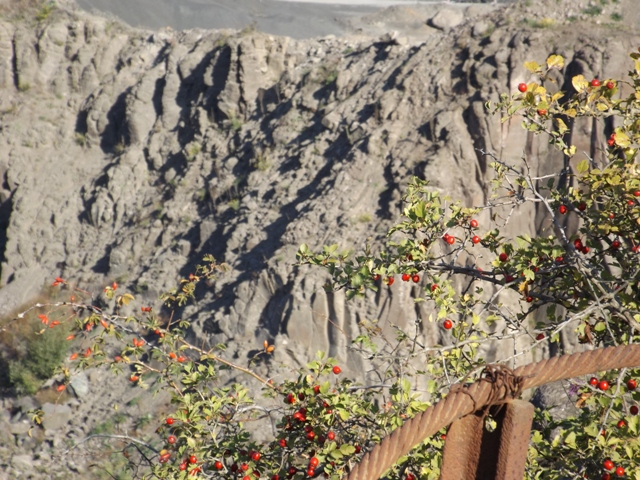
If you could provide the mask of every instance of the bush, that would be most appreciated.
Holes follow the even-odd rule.
[[[73,371],[106,364],[116,373],[126,371],[133,386],[146,389],[152,376],[172,392],[175,412],[159,420],[158,434],[164,448],[155,455],[150,444],[144,454],[127,456],[134,473],[161,478],[306,478],[321,474],[339,480],[362,455],[402,423],[445,396],[452,385],[477,378],[486,362],[480,354],[504,339],[516,345],[512,355],[497,360],[505,363],[550,343],[562,352],[561,336],[572,329],[582,342],[596,347],[640,341],[640,261],[640,178],[637,157],[640,140],[640,55],[632,54],[635,69],[630,76],[631,95],[619,99],[618,81],[572,78],[575,94],[566,99],[564,92],[551,92],[551,70],[564,68],[564,58],[553,54],[542,67],[533,61],[525,64],[537,81],[521,84],[516,94],[502,94],[498,103],[486,106],[506,121],[519,115],[526,130],[545,137],[569,159],[576,154],[576,147],[568,143],[570,118],[616,119],[599,160],[587,158],[559,172],[532,172],[525,159],[514,165],[485,152],[496,172],[488,205],[468,208],[454,202],[417,177],[409,184],[404,200],[403,220],[388,231],[388,244],[377,252],[369,245],[353,256],[333,245],[314,253],[304,244],[298,251],[298,264],[325,269],[329,279],[325,287],[328,292],[343,291],[350,300],[404,281],[420,286],[418,299],[433,313],[405,331],[395,325],[390,336],[375,322],[363,321],[351,348],[361,353],[376,383],[360,384],[345,378],[337,361],[321,353],[294,377],[274,383],[252,370],[252,362],[268,358],[275,348],[266,341],[247,367],[226,359],[223,344],[206,350],[184,339],[190,324],[183,319],[167,322],[150,307],[142,306],[140,314],[122,318],[120,310],[136,299],[113,284],[103,289],[113,313],[77,301],[69,305],[78,331],[92,332],[74,343],[73,368],[62,370],[68,383]],[[640,477],[636,459],[640,453],[637,380],[639,369],[625,369],[571,381],[579,416],[558,420],[545,411],[537,411],[528,460],[526,478],[594,478],[612,467]],[[411,478],[434,479],[439,476],[445,431],[427,439],[384,475],[389,479]],[[534,238],[524,235],[511,239],[500,234],[514,212],[532,204],[546,212],[551,234]],[[177,309],[195,297],[197,283],[207,281],[226,268],[206,256],[202,265],[161,298],[168,309]],[[230,369],[262,385],[262,396],[240,384],[220,386],[220,371]],[[423,345],[420,332],[426,322],[438,322],[445,345]],[[273,432],[260,442],[246,428],[248,421],[260,432]],[[491,222],[476,219],[484,209],[491,209]],[[109,347],[108,336],[118,341],[116,349]],[[417,394],[417,384],[427,395]]]

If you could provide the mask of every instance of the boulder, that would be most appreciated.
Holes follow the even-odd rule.
[[[432,26],[441,30],[448,30],[457,26],[461,24],[464,20],[464,13],[459,9],[454,9],[444,8],[437,13],[434,17],[430,19],[429,24]]]

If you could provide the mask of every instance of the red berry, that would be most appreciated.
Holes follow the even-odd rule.
[[[604,473],[601,478],[601,480],[609,480],[611,479],[611,475],[608,473]]]
[[[601,83],[598,79],[593,79],[591,82],[591,86],[594,87],[598,87],[602,84]]]
[[[625,427],[626,425],[625,421],[623,420],[619,420],[618,424],[617,422],[617,427],[621,429]]]
[[[453,245],[454,244],[456,239],[455,238],[454,236],[449,236],[446,240],[446,241],[449,245]]]
[[[240,467],[240,468],[242,471],[246,471],[250,468],[249,467],[246,463],[243,463]]]
[[[293,393],[289,393],[286,398],[285,401],[285,403],[291,404],[295,403],[295,397]]]
[[[546,109],[538,109],[537,112],[539,116],[546,116],[547,114],[548,113]]]
[[[615,145],[615,137],[610,137],[607,141],[608,146],[610,147],[614,147]]]
[[[193,464],[197,463],[197,457],[195,455],[191,455],[189,458],[189,463]]]
[[[408,282],[409,281],[411,277],[408,273],[404,273],[402,276],[402,280],[406,282]]]
[[[246,475],[247,476],[244,476],[242,480],[252,480],[250,476]]]
[[[615,217],[614,213],[610,213],[608,216],[609,219],[614,219]]]
[[[607,89],[612,90],[614,87],[615,89],[615,84],[612,82],[610,81],[606,83],[606,85]]]
[[[332,370],[335,375],[339,375],[341,372],[341,368],[338,366],[334,366]]]
[[[470,221],[470,227],[476,229],[474,228],[478,228],[478,224],[477,220],[474,219]]]
[[[406,475],[406,480],[415,480],[416,477],[412,474],[410,473]]]
[[[501,253],[500,252],[499,259],[502,262],[506,262],[508,258],[508,257],[507,253],[503,253],[505,252]]]
[[[562,263],[564,260],[562,256],[558,256],[557,258],[556,256],[555,262],[558,263]]]
[[[315,434],[313,431],[309,431],[306,436],[307,440],[312,441],[315,439]]]
[[[527,91],[527,84],[525,83],[520,83],[518,86],[518,90],[523,93]]]
[[[166,424],[168,425],[172,425],[174,423],[174,419],[170,417],[169,416],[166,420]]]
[[[444,241],[447,242],[450,236],[448,233],[445,233],[442,238],[443,238]]]
[[[638,191],[634,191],[633,194],[636,197],[640,197],[640,190],[636,190]]]
[[[295,467],[291,466],[288,470],[288,474],[291,476],[295,475],[297,473],[297,469]]]
[[[279,475],[275,474],[271,477],[271,480],[278,480],[280,479]]]
[[[586,209],[586,203],[582,202],[578,205],[578,210],[583,211]]]
[[[529,296],[526,297],[526,302],[528,303],[532,303],[533,301],[533,297]],[[544,339],[544,336],[543,337]]]
[[[309,465],[313,467],[317,467],[319,463],[319,461],[317,457],[312,457],[309,462]]]
[[[394,277],[388,277],[387,279],[387,283],[389,286],[393,285],[394,281]]]
[[[615,471],[616,475],[620,477],[624,476],[625,471],[623,467],[622,466],[618,466]]]
[[[588,254],[590,250],[588,246],[584,246],[582,249],[582,253],[586,255],[587,254]]]
[[[174,435],[170,435],[167,439],[167,442],[172,445],[176,443],[177,439]]]
[[[420,280],[420,276],[418,274],[414,274],[412,277],[412,280],[414,283],[418,283]]]
[[[536,340],[539,341],[543,340],[545,337],[546,336],[542,333],[540,333],[536,336]]]
[[[303,392],[300,392],[298,395],[298,399],[301,401],[303,401],[305,398],[305,396]]]
[[[179,469],[181,471],[185,471],[187,467],[187,463],[186,462],[182,462],[181,464],[180,462]]]
[[[328,440],[333,441],[335,438],[335,433],[331,431],[329,432],[328,432],[327,436]]]
[[[589,384],[594,387],[598,385],[599,381],[598,378],[594,377],[591,377],[589,381]]]
[[[605,391],[609,389],[609,385],[608,381],[604,380],[603,380],[599,382],[597,388],[603,391]]]
[[[612,470],[614,468],[614,464],[613,463],[610,459],[606,459],[603,464],[603,467],[608,470]]]
[[[355,445],[355,453],[358,454],[361,452],[361,447],[359,445]]]
[[[637,387],[637,382],[635,379],[632,379],[628,380],[626,385],[629,390],[635,390]]]
[[[287,444],[286,439],[282,439],[279,441],[279,445],[283,448],[286,448]]]
[[[379,274],[375,274],[373,277],[373,280],[377,282],[378,281],[380,280],[380,276]]]
[[[639,413],[640,409],[635,405],[634,405],[630,407],[630,413],[633,415],[637,415]]]
[[[316,395],[320,393],[320,387],[319,385],[315,385],[313,388],[314,392]]]
[[[481,238],[477,235],[472,237],[472,243],[477,244],[481,242]]]
[[[581,250],[583,246],[581,239],[577,239],[572,243],[574,243],[574,247],[578,250]]]
[[[510,275],[506,275],[505,278],[505,282],[508,283],[512,282],[514,279],[514,277]]]
[[[564,205],[560,205],[558,209],[559,213],[564,215],[565,214],[567,213],[567,207]]]
[[[254,451],[255,452],[252,452],[250,456],[251,456],[252,460],[256,462],[260,460],[261,456],[262,455],[258,452]]]
[[[308,477],[313,477],[315,473],[315,469],[313,468],[308,468],[307,473],[306,471]]]
[[[434,292],[438,289],[438,285],[436,284],[432,284],[431,287],[431,291]]]
[[[450,319],[446,319],[443,323],[443,327],[447,330],[451,329],[453,327],[453,323]]]
[[[217,460],[214,464],[214,468],[218,469],[216,470],[221,470],[223,469],[223,465],[222,462],[218,461]]]

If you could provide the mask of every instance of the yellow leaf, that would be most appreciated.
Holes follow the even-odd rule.
[[[568,131],[568,127],[567,126],[563,120],[559,118],[555,118],[554,120],[555,120],[557,124],[558,132],[562,135],[564,135],[565,132]]]
[[[572,78],[572,84],[578,93],[580,93],[586,89],[587,89],[589,84],[583,75],[577,75]]]
[[[564,114],[565,113],[568,116],[572,118],[575,118],[577,114],[577,111],[573,108],[572,108],[565,110]]]
[[[607,105],[603,103],[599,102],[600,103],[597,103],[596,107],[598,110],[603,112],[608,110],[609,109],[608,105]]]
[[[576,147],[575,145],[571,145],[569,148],[564,149],[564,154],[568,156],[572,156],[575,155],[576,151]]]
[[[546,88],[542,86],[536,86],[534,93],[540,95],[545,95],[546,93]]]
[[[530,71],[530,72],[535,73],[540,70],[540,65],[536,62],[526,62],[524,65],[524,67]]]
[[[636,60],[635,63],[635,69],[638,74],[640,74],[640,60]]]
[[[552,96],[551,101],[552,103],[558,100],[564,96],[564,93],[560,91],[559,91]]]
[[[125,305],[129,305],[127,304],[131,302],[130,301],[134,300],[134,298],[131,294],[127,293],[122,296],[122,303]]]
[[[562,68],[564,65],[564,58],[560,55],[552,55],[548,57],[547,62],[547,66],[549,69],[554,67],[558,68]]]
[[[630,140],[628,136],[623,132],[618,130],[615,134],[615,144],[620,147],[624,148],[629,146],[630,144]]]

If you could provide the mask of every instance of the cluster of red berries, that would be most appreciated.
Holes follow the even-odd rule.
[[[623,467],[621,466],[616,467],[610,459],[606,459],[603,463],[603,467],[607,470],[614,470],[615,468],[615,474],[619,477],[625,476],[624,475],[625,471]],[[602,480],[610,480],[611,477],[609,473],[605,473],[602,477]]]
[[[614,147],[615,145],[615,133],[612,133],[607,141],[608,146],[610,147]]]
[[[594,387],[602,391],[607,391],[610,387],[610,383],[606,380],[600,380],[596,377],[591,377],[589,381],[589,384]]]
[[[412,281],[415,283],[419,283],[420,279],[420,276],[417,274],[409,275],[411,274],[405,273],[402,276],[402,280],[405,282]]]
[[[454,244],[456,240],[454,236],[452,236],[447,233],[445,233],[442,238],[447,244],[452,245]]]
[[[574,240],[574,246],[576,250],[584,254],[588,254],[590,250],[588,246],[583,245],[583,244],[580,238]]]

